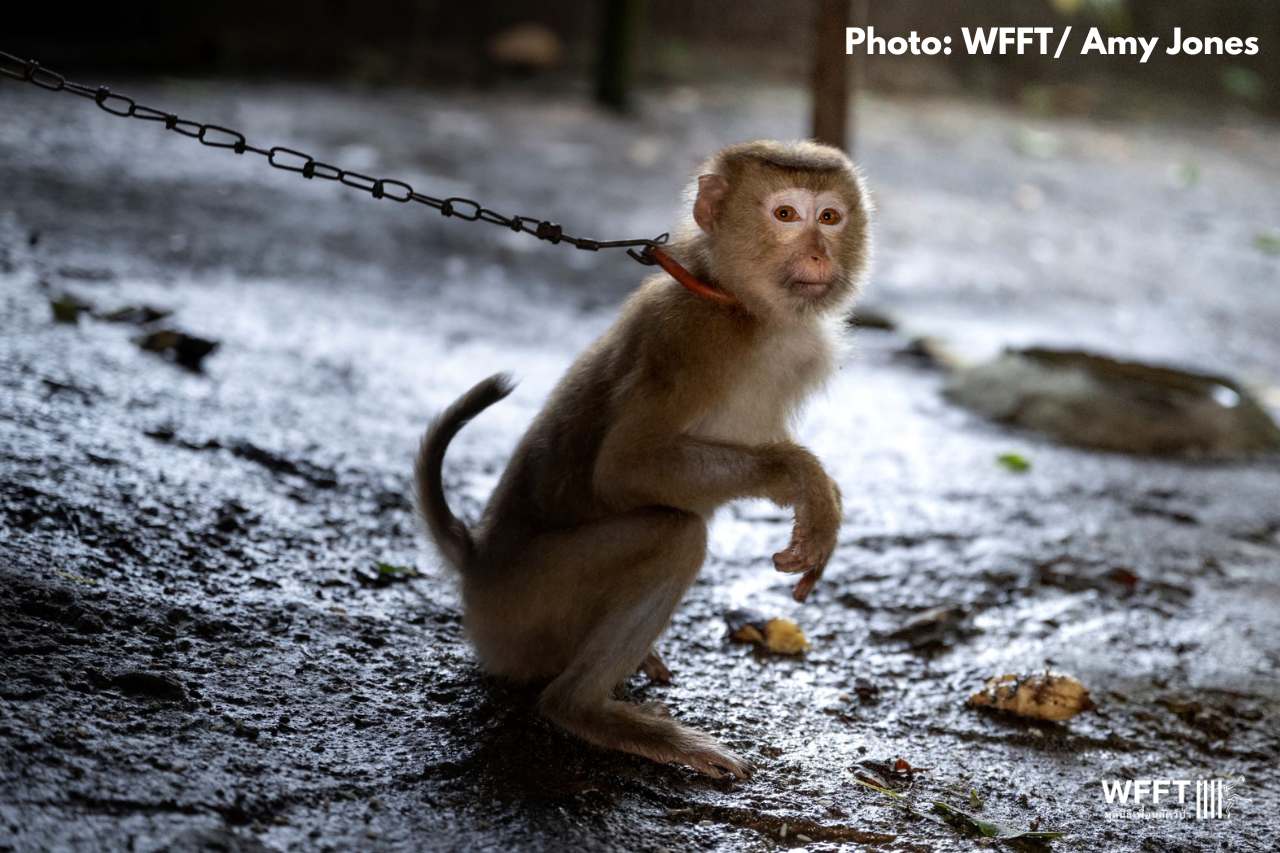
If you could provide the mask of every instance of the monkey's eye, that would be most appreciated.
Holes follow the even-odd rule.
[[[826,225],[836,225],[842,221],[842,216],[840,212],[833,208],[825,208],[819,215],[819,223]]]
[[[784,204],[777,207],[773,210],[773,215],[778,221],[785,222],[793,222],[799,220],[799,214],[793,206]]]

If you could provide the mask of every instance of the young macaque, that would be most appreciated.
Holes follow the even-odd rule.
[[[685,764],[708,776],[746,778],[751,765],[711,737],[672,720],[662,706],[614,700],[613,690],[637,668],[659,682],[671,676],[653,647],[704,561],[708,520],[717,508],[737,498],[764,498],[795,512],[790,543],[772,558],[777,570],[800,575],[793,596],[803,602],[820,577],[837,541],[842,515],[840,491],[813,454],[792,440],[788,425],[799,405],[829,376],[835,364],[840,320],[868,268],[870,204],[853,163],[839,150],[807,142],[788,144],[761,141],[728,147],[705,163],[694,189],[693,222],[666,251],[721,299],[705,298],[664,273],[650,277],[627,302],[615,324],[576,360],[524,435],[477,526],[471,531],[448,509],[440,473],[447,444],[465,423],[513,390],[509,376],[495,375],[475,386],[440,415],[423,438],[415,468],[419,505],[431,536],[461,577],[467,632],[486,671],[520,681],[549,680],[538,703],[544,717],[590,743],[659,761]]]

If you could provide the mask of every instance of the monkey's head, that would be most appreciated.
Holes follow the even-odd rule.
[[[692,215],[701,234],[694,238],[704,272],[719,286],[735,295],[750,311],[780,319],[830,312],[848,302],[856,293],[868,265],[870,250],[868,229],[871,207],[854,164],[838,149],[810,142],[786,143],[759,141],[727,147],[706,163],[698,179]]]

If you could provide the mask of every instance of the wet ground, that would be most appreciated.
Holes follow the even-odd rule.
[[[299,178],[94,109],[87,101],[0,84],[0,430],[0,847],[22,849],[810,849],[971,850],[980,844],[929,807],[941,799],[990,821],[1065,832],[1064,850],[1273,850],[1280,806],[1280,462],[1158,461],[1073,450],[987,424],[942,399],[943,373],[911,353],[910,337],[929,333],[969,357],[1009,344],[1082,345],[1234,375],[1280,405],[1280,261],[1257,236],[1280,226],[1280,128],[1235,116],[1196,125],[1030,119],[975,104],[870,101],[862,111],[861,159],[880,205],[879,254],[868,300],[898,319],[899,331],[858,330],[838,379],[808,413],[800,434],[826,461],[847,496],[842,546],[810,603],[796,606],[766,557],[786,540],[788,519],[763,503],[738,506],[716,520],[708,563],[661,645],[677,683],[628,686],[747,754],[760,769],[749,783],[722,783],[581,746],[530,713],[531,694],[486,679],[462,638],[452,581],[417,531],[408,496],[411,453],[428,417],[476,379],[503,368],[522,377],[517,393],[466,429],[451,449],[446,478],[457,507],[474,516],[522,428],[569,359],[601,330],[644,270],[621,255],[590,255]],[[119,83],[141,99],[439,194],[471,195],[603,238],[651,235],[670,227],[680,185],[700,157],[728,140],[800,134],[807,108],[797,92],[763,89],[746,98],[680,90],[647,100],[643,123],[598,116],[573,95],[373,93],[294,85]],[[963,707],[987,676],[1050,665],[1088,684],[1099,709],[1060,725],[1008,721]],[[1229,820],[1108,822],[1100,779],[1236,779]],[[138,324],[104,319],[112,310],[145,304],[174,312],[162,324],[221,343],[197,374],[137,347]],[[738,605],[797,619],[813,645],[804,659],[769,658],[726,641],[722,613]],[[53,322],[49,301],[68,294],[91,306],[73,324]],[[953,608],[933,630],[894,632],[938,606]],[[857,775],[909,791],[905,802],[857,784]],[[1022,473],[995,462],[1008,452],[1031,463]],[[925,773],[892,773],[897,757]]]

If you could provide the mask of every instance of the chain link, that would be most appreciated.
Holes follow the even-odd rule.
[[[26,82],[50,91],[62,91],[93,100],[101,109],[116,116],[163,123],[165,128],[195,139],[205,146],[232,150],[238,155],[250,153],[264,157],[271,167],[301,174],[304,178],[334,181],[368,193],[374,198],[404,203],[415,202],[437,210],[444,216],[471,222],[481,221],[531,235],[553,244],[567,244],[582,250],[625,249],[632,258],[646,265],[655,264],[651,250],[666,243],[669,235],[665,233],[651,239],[603,241],[568,235],[558,223],[522,215],[507,216],[484,207],[476,201],[460,197],[437,198],[418,192],[409,183],[389,178],[379,178],[347,170],[318,160],[304,152],[280,146],[262,148],[249,144],[245,135],[235,129],[183,119],[174,114],[142,105],[129,96],[112,91],[106,86],[91,87],[71,81],[33,60],[27,61],[0,50],[0,76]]]

